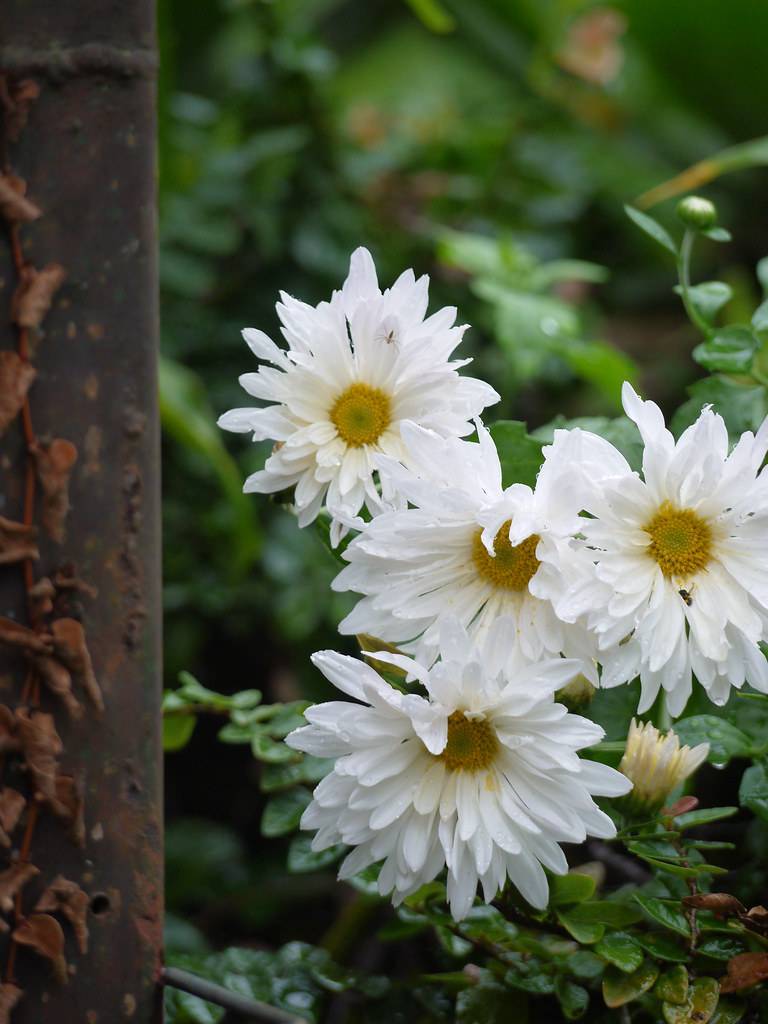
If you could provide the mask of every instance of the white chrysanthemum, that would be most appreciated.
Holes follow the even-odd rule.
[[[427,664],[438,656],[440,623],[447,616],[456,616],[480,646],[494,669],[505,659],[509,671],[517,661],[528,663],[562,653],[583,659],[580,668],[595,683],[594,642],[586,630],[558,619],[549,596],[561,592],[563,575],[573,572],[572,562],[578,555],[569,537],[579,528],[578,510],[570,507],[552,487],[548,468],[541,470],[535,490],[520,483],[504,488],[498,454],[490,434],[478,423],[479,443],[443,438],[409,423],[403,426],[403,440],[408,454],[407,468],[387,459],[378,460],[385,492],[412,506],[383,512],[349,545],[343,556],[350,564],[342,570],[331,586],[365,595],[338,627],[343,634],[368,634],[401,647]],[[500,642],[496,649],[488,642],[490,627],[503,616],[507,628],[494,634]]]
[[[685,781],[706,759],[710,750],[708,742],[693,747],[681,746],[678,736],[671,730],[664,734],[660,733],[651,722],[639,724],[633,719],[628,734],[625,751],[618,769],[631,781],[633,787],[630,799],[639,809],[650,811],[662,807],[673,791]]]
[[[312,849],[321,850],[339,843],[354,847],[341,866],[340,878],[349,878],[373,863],[383,861],[378,880],[381,894],[391,893],[396,904],[447,868],[450,909],[457,920],[467,915],[480,881],[486,901],[492,900],[508,877],[532,906],[545,907],[549,888],[542,865],[559,874],[568,868],[559,842],[583,842],[587,834],[610,838],[616,833],[611,819],[595,805],[592,795],[622,796],[632,787],[628,780],[611,767],[578,758],[576,751],[602,739],[602,728],[553,702],[552,693],[573,675],[573,665],[559,658],[530,666],[511,678],[489,675],[483,658],[455,619],[444,623],[441,638],[442,660],[430,669],[404,656],[381,651],[374,657],[404,669],[424,686],[428,697],[398,692],[365,663],[333,652],[318,653],[313,660],[330,682],[360,703],[338,701],[318,705],[305,712],[309,725],[293,732],[286,741],[297,750],[336,759],[334,770],[316,787],[313,801],[302,816],[302,828],[317,830]]]
[[[373,513],[379,508],[374,478],[374,457],[381,452],[401,459],[400,425],[407,420],[418,422],[445,436],[470,434],[471,419],[500,397],[487,383],[458,375],[456,371],[471,360],[450,361],[466,327],[455,326],[456,308],[445,307],[425,320],[428,300],[428,277],[417,279],[409,269],[383,294],[379,289],[374,264],[368,251],[359,247],[351,257],[349,274],[341,291],[315,308],[282,293],[277,309],[288,348],[283,350],[259,330],[247,329],[242,334],[255,355],[270,365],[240,376],[240,384],[253,397],[275,403],[264,408],[244,408],[228,411],[218,421],[227,430],[253,434],[254,440],[274,439],[277,443],[265,467],[245,480],[245,492],[271,493],[293,487],[300,527],[313,522],[324,503],[332,515],[348,523],[366,504]],[[334,519],[332,535],[335,544],[345,531],[344,523]]]
[[[558,612],[567,619],[589,614],[589,626],[598,633],[603,686],[616,686],[640,675],[642,690],[639,712],[647,710],[663,687],[671,714],[680,715],[692,690],[692,672],[715,704],[724,705],[731,689],[747,682],[768,693],[768,666],[758,644],[768,638],[768,474],[760,471],[768,446],[768,420],[755,436],[747,431],[730,453],[727,430],[722,418],[707,407],[676,443],[655,403],[641,401],[629,384],[623,385],[624,410],[637,425],[644,442],[643,477],[632,471],[623,456],[606,440],[579,430],[558,432],[547,457],[555,477],[559,466],[568,472],[571,485],[574,466],[582,469],[582,487],[570,490],[573,499],[592,518],[582,517],[580,531],[595,568],[558,603]]]

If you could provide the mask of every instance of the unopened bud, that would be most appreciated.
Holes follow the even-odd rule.
[[[628,734],[625,751],[618,769],[633,783],[633,788],[627,799],[637,810],[656,811],[663,806],[673,791],[687,779],[705,760],[709,752],[709,744],[704,743],[692,748],[680,745],[679,737],[671,730],[665,734],[661,733],[649,722],[640,725],[633,719]]]
[[[706,231],[715,225],[717,218],[717,211],[715,205],[708,199],[697,196],[689,196],[684,198],[677,204],[676,211],[679,218],[687,227],[697,230]]]

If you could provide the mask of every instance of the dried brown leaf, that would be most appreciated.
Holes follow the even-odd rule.
[[[727,893],[710,893],[685,896],[681,901],[686,908],[705,910],[709,911],[719,917],[724,918],[739,916],[745,913],[745,908],[737,898]]]
[[[21,744],[16,732],[16,721],[14,713],[10,708],[5,705],[0,705],[0,754],[18,752],[21,748]]]
[[[4,983],[0,985],[0,1024],[10,1024],[11,1018],[11,1013],[20,1000],[23,994],[23,990],[16,986],[10,983]]]
[[[56,782],[59,756],[62,750],[62,743],[55,727],[53,716],[47,713],[20,708],[16,712],[17,733],[20,739],[27,768],[38,791],[55,812],[65,814],[67,810],[61,804],[57,793]]]
[[[22,79],[9,84],[4,123],[6,137],[13,142],[18,140],[27,122],[31,105],[40,96],[40,87],[37,82],[32,79]]]
[[[720,980],[720,992],[725,993],[738,992],[768,978],[768,953],[746,953],[735,956],[728,963],[728,974]]]
[[[66,984],[68,979],[66,961],[64,955],[64,934],[57,920],[47,914],[39,914],[35,913],[20,923],[12,934],[13,939],[19,944],[28,946],[40,955],[50,960],[52,964],[56,978],[61,984]]]
[[[0,616],[0,644],[4,644],[18,648],[32,654],[46,654],[52,652],[53,642],[52,637],[47,634],[41,634],[11,619]]]
[[[86,920],[89,903],[89,897],[77,884],[59,875],[54,880],[41,896],[35,907],[35,911],[61,913],[71,923],[81,953],[87,954],[89,935]]]
[[[87,647],[84,630],[81,623],[71,618],[62,618],[54,621],[51,628],[54,640],[54,649],[57,656],[68,668],[80,678],[88,696],[99,713],[103,712],[104,704],[100,688],[94,673],[91,657]]]
[[[33,603],[37,617],[41,618],[51,612],[53,608],[53,599],[57,593],[54,585],[48,577],[41,577],[27,592],[28,597]]]
[[[24,886],[29,880],[39,874],[39,869],[31,863],[25,862],[16,862],[0,873],[0,909],[6,913],[12,912],[14,905],[14,897]]]
[[[35,527],[7,519],[0,515],[0,565],[12,564],[29,559],[36,559],[40,556],[35,541],[37,531]],[[2,380],[0,380],[0,395],[2,392]]]
[[[0,175],[0,214],[10,223],[33,221],[41,216],[42,211],[25,196],[26,184],[23,180],[11,175]]]
[[[674,817],[695,810],[699,804],[698,798],[689,795],[681,797],[671,806],[662,810],[661,815],[667,817]]]
[[[60,543],[64,540],[64,524],[69,508],[69,475],[77,457],[77,448],[70,441],[55,438],[47,447],[37,445],[31,450],[36,462],[37,472],[43,492],[41,519],[46,532],[56,541]]]
[[[27,264],[23,269],[12,302],[12,319],[19,327],[38,328],[49,311],[55,294],[66,278],[66,270],[59,263],[51,263],[39,270]]]
[[[74,720],[80,719],[83,713],[83,709],[73,692],[71,674],[65,665],[55,658],[47,656],[32,656],[28,658],[49,690],[59,698],[65,706],[68,713]]]
[[[0,790],[0,842],[4,847],[9,847],[11,843],[10,837],[16,826],[26,805],[26,798],[14,788],[6,787]]]
[[[0,434],[2,434],[14,420],[22,408],[30,387],[36,376],[36,371],[30,363],[20,357],[15,351],[5,350],[0,353]]]
[[[82,849],[85,845],[85,832],[84,807],[82,787],[76,779],[67,775],[59,775],[56,779],[56,803],[53,807],[54,812],[60,817],[69,823],[70,836],[75,844]]]
[[[768,934],[768,909],[762,906],[757,906],[750,909],[747,913],[740,916],[741,923],[751,930],[765,934]]]

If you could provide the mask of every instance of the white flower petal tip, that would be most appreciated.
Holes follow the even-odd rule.
[[[357,702],[337,701],[312,707],[307,713],[308,724],[290,735],[292,747],[335,758],[334,770],[317,786],[302,825],[317,831],[317,849],[341,843],[352,848],[339,873],[344,879],[380,860],[379,889],[397,903],[448,868],[448,898],[453,916],[460,921],[470,910],[479,886],[490,901],[508,878],[532,906],[545,907],[548,895],[545,867],[560,873],[568,867],[558,843],[583,840],[586,834],[608,836],[613,825],[594,803],[593,795],[626,793],[630,783],[614,769],[578,758],[577,750],[593,741],[592,725],[553,703],[547,687],[531,694],[524,683],[485,672],[479,649],[471,643],[465,630],[456,619],[442,625],[451,660],[427,667],[413,663],[413,673],[422,679],[428,698],[396,691],[365,662],[326,651],[312,656],[315,663],[333,683]],[[545,664],[530,672],[543,676],[556,670]]]

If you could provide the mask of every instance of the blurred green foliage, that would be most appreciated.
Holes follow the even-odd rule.
[[[672,407],[699,372],[690,358],[697,339],[670,288],[670,256],[626,219],[622,206],[698,160],[764,132],[763,42],[768,36],[768,8],[748,0],[677,0],[672,24],[669,4],[656,0],[623,0],[608,6],[583,0],[372,0],[364,5],[348,0],[160,0],[160,158],[166,652],[168,685],[186,668],[204,681],[203,696],[175,691],[175,746],[188,745],[168,762],[169,909],[198,925],[170,917],[170,945],[193,954],[240,937],[274,946],[296,937],[317,941],[342,898],[329,869],[315,877],[307,843],[290,846],[294,876],[284,874],[288,839],[259,845],[263,810],[251,750],[268,754],[277,744],[259,707],[226,707],[228,746],[216,743],[223,721],[213,712],[193,732],[181,706],[257,688],[270,706],[321,697],[325,685],[308,663],[310,651],[342,644],[335,630],[350,601],[328,589],[337,567],[314,531],[300,531],[280,503],[241,495],[241,480],[262,464],[270,446],[218,435],[215,416],[247,401],[237,384],[238,374],[255,368],[239,330],[254,325],[279,338],[274,307],[279,288],[314,303],[342,283],[351,249],[362,243],[372,248],[383,283],[409,265],[432,276],[431,308],[450,303],[472,327],[464,344],[476,368],[505,395],[493,418],[509,420],[500,429],[524,437],[532,460],[539,447],[519,421],[546,442],[556,413],[608,436],[632,459],[638,441],[616,413],[618,383],[639,377],[647,393]],[[705,289],[692,296],[703,316],[714,316],[725,289],[734,297],[717,316],[720,342],[709,340],[700,362],[715,371],[736,357],[761,374],[752,343],[733,333],[759,303],[761,290],[750,268],[763,253],[760,172],[742,169],[709,189],[739,246],[701,244],[694,277],[722,279],[719,294]],[[766,412],[766,388],[715,376],[700,380],[674,423],[681,430],[705,401],[717,401],[733,431],[755,426]],[[296,817],[295,794],[313,781],[311,764],[272,763],[261,775],[275,835]],[[574,1017],[580,1012],[579,985],[558,976],[557,1000]],[[744,784],[744,806],[765,806],[763,768]],[[712,775],[712,802],[738,802],[731,777]],[[766,837],[751,829],[750,864],[759,865]],[[434,997],[416,993],[427,1019],[443,1019]],[[600,695],[607,716],[627,717],[610,690]],[[665,228],[679,235],[669,203],[653,211]],[[747,327],[751,338],[767,330],[764,312]],[[460,1020],[480,1012],[463,992]],[[495,1003],[494,980],[477,997]],[[198,1008],[179,1020],[208,1020]],[[746,885],[765,877],[755,865]]]

